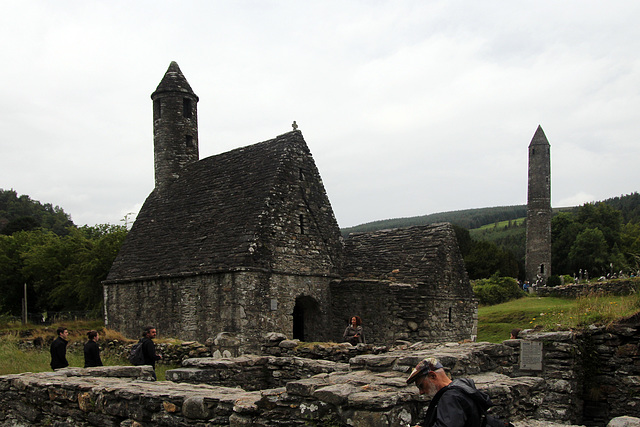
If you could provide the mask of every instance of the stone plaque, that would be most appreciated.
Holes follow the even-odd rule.
[[[527,341],[523,340],[520,344],[520,370],[535,370],[542,371],[542,342],[531,341]]]

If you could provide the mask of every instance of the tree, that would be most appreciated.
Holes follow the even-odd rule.
[[[585,269],[589,272],[591,277],[602,274],[606,274],[606,267],[608,260],[608,248],[606,240],[601,230],[597,228],[587,228],[577,236],[569,252],[568,257],[575,272],[579,269]]]
[[[576,221],[574,213],[561,212],[554,216],[551,223],[552,257],[552,271],[557,274],[570,273],[574,271],[569,261],[569,252],[578,234],[582,231],[583,227]]]
[[[492,305],[502,303],[514,299],[520,298],[525,295],[524,291],[520,288],[516,280],[511,277],[500,277],[496,274],[489,278],[476,281],[473,286],[473,290],[481,305]]]
[[[59,235],[66,235],[69,227],[74,225],[69,216],[58,206],[54,206],[50,203],[42,204],[40,202],[32,200],[29,196],[25,195],[18,196],[15,190],[4,190],[0,189],[0,233],[9,235],[16,231],[27,231],[39,227],[52,231]]]
[[[503,276],[518,277],[518,263],[512,253],[503,250],[493,243],[485,241],[473,241],[472,247],[470,252],[464,259],[466,268],[470,279],[475,279],[488,278],[495,274]]]
[[[55,311],[99,310],[102,303],[102,285],[127,233],[125,226],[100,225],[94,227],[70,228],[69,233],[63,236],[41,229],[15,232],[10,236],[0,236],[0,312],[19,314],[23,286],[27,282],[29,310],[34,312]]]

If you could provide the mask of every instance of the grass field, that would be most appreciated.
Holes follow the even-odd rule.
[[[498,343],[509,338],[510,332],[512,328],[529,329],[538,329],[548,331],[585,327],[591,324],[604,325],[634,314],[640,310],[640,297],[635,295],[627,296],[607,296],[592,295],[575,299],[529,296],[497,305],[480,307],[478,314],[478,340]],[[30,329],[34,336],[53,336],[57,325],[47,328],[9,324],[0,324],[0,329],[4,334],[0,339],[0,375],[24,372],[40,372],[49,371],[50,356],[48,350],[22,350],[18,348],[19,336],[25,329]],[[99,320],[90,322],[77,322],[65,324],[71,334],[69,338],[71,342],[86,340],[86,332],[91,329],[99,330],[102,337],[108,337],[126,341],[126,339],[116,332],[104,329]],[[68,351],[69,366],[83,366],[84,362],[82,351]],[[103,362],[106,366],[127,365],[127,361],[102,356]],[[165,380],[165,371],[177,366],[157,365],[156,370],[158,380]]]
[[[0,338],[0,375],[27,372],[50,372],[50,355],[48,349],[40,350],[41,349],[23,350],[18,347],[20,331],[30,330],[32,334],[31,338],[38,337],[55,336],[56,325],[45,328],[10,323],[0,324],[0,330],[4,333]],[[103,323],[98,320],[93,321],[85,321],[69,322],[64,325],[70,332],[69,343],[77,341],[86,342],[86,332],[92,329],[98,330],[101,337],[117,338],[122,341],[128,341],[116,332],[104,329]],[[67,353],[67,359],[71,367],[84,367],[84,356],[82,350],[74,350],[70,349]],[[107,357],[103,354],[101,358],[105,366],[129,365],[128,361],[119,358]],[[165,380],[165,372],[170,369],[174,369],[178,365],[156,365],[156,374],[159,381]]]
[[[640,310],[640,299],[637,295],[625,296],[607,296],[591,295],[575,299],[567,299],[547,297],[543,298],[532,296],[523,298],[492,306],[479,307],[478,316],[478,341],[499,342],[509,338],[511,329],[515,328],[526,329],[536,328],[547,331],[560,330],[583,327],[592,324],[603,325],[633,314]]]

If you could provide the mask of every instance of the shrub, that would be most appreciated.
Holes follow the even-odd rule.
[[[551,287],[560,286],[562,283],[562,279],[557,275],[551,275],[547,280],[547,286]]]
[[[493,305],[505,302],[514,299],[520,298],[526,295],[524,291],[519,286],[515,278],[507,277],[500,277],[494,275],[490,278],[477,280],[473,285],[473,290],[481,305]]]

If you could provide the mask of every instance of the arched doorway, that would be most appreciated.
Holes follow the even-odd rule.
[[[293,338],[302,341],[315,341],[320,340],[321,335],[321,320],[320,307],[317,301],[313,298],[309,296],[298,296],[296,300],[292,315],[293,315]]]

